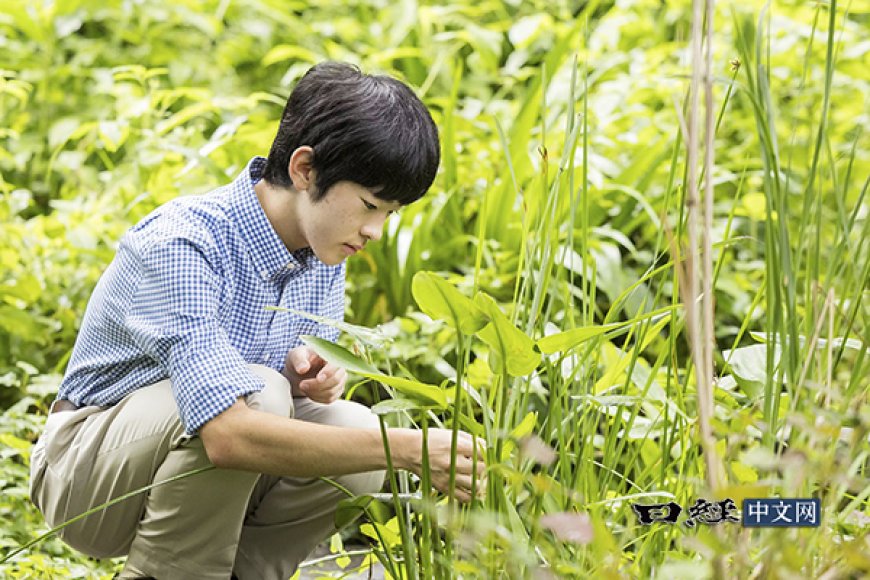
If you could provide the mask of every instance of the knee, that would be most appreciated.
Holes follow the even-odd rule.
[[[337,425],[358,428],[379,428],[379,418],[367,407],[354,401],[340,400],[329,406],[335,407],[332,422]],[[340,476],[338,481],[355,495],[361,495],[380,492],[383,488],[386,471],[380,470]]]
[[[352,401],[344,400],[339,400],[328,406],[331,415],[326,422],[337,426],[359,428],[379,428],[379,421],[376,415],[367,407],[363,405]]]
[[[351,492],[355,496],[377,493],[381,491],[384,484],[386,472],[382,470],[377,471],[364,472],[340,476],[336,478],[340,484]]]
[[[289,382],[282,374],[270,368],[260,365],[250,365],[250,370],[264,380],[265,386],[262,391],[249,395],[246,401],[249,407],[276,415],[287,417],[293,417],[293,403],[290,395],[291,389]]]

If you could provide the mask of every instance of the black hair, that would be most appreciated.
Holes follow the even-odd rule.
[[[299,81],[289,97],[264,170],[264,178],[271,184],[287,187],[292,185],[288,172],[290,156],[300,146],[310,146],[313,150],[312,166],[315,171],[315,188],[311,193],[315,202],[322,199],[330,187],[343,180],[351,181],[369,189],[380,199],[405,205],[422,198],[434,180],[440,159],[438,132],[430,113],[410,88],[400,81],[389,76],[364,74],[356,66],[335,62],[323,62],[309,69]]]

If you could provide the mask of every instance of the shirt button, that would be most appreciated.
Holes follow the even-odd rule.
[[[296,268],[295,264],[291,263],[288,263],[285,267],[286,270],[291,271],[295,269]]]
[[[267,280],[269,276],[268,272],[265,270],[261,270],[263,271],[260,271],[261,278],[264,280]]]
[[[268,362],[270,359],[270,354],[268,353],[262,357],[264,362]]]

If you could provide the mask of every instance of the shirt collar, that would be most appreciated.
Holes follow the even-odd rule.
[[[263,280],[272,280],[294,272],[306,270],[315,266],[317,259],[310,248],[305,248],[292,252],[288,250],[269,221],[257,197],[254,186],[262,178],[267,159],[260,157],[253,157],[245,168],[231,184],[231,210],[233,218],[248,247],[253,266]]]

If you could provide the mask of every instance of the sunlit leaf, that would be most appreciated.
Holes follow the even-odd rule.
[[[548,354],[570,350],[592,338],[605,334],[609,331],[622,328],[627,325],[624,323],[612,323],[605,325],[582,327],[576,328],[539,339],[537,342],[538,347],[543,353]]]
[[[362,359],[356,356],[346,349],[330,341],[314,336],[306,335],[299,337],[302,341],[316,352],[324,359],[348,370],[367,377],[371,375],[378,375],[382,374],[374,367]]]
[[[421,310],[432,318],[443,320],[464,334],[472,334],[478,331],[487,324],[487,316],[472,300],[460,293],[457,289],[435,273],[423,271],[415,274],[412,280],[412,293]]]
[[[520,439],[532,433],[537,421],[537,412],[532,411],[527,413],[523,420],[511,431],[510,436],[511,438]]]
[[[324,359],[364,377],[379,381],[394,388],[402,394],[422,401],[427,404],[433,405],[439,408],[446,408],[447,404],[446,394],[439,387],[410,379],[391,376],[382,373],[344,348],[329,341],[310,335],[306,335],[299,338]]]
[[[363,375],[374,379],[394,388],[401,393],[406,396],[418,399],[428,405],[436,406],[436,408],[443,409],[447,407],[447,400],[445,392],[437,386],[424,383],[409,379],[381,374]]]
[[[749,397],[756,398],[762,396],[768,373],[767,366],[768,346],[764,344],[757,344],[726,351],[722,353],[725,360],[730,366],[737,383]],[[772,373],[779,364],[780,356],[780,348],[776,344],[773,361],[774,367],[771,371]]]
[[[489,345],[498,356],[499,364],[504,366],[504,370],[511,376],[524,376],[532,372],[540,363],[540,355],[535,349],[534,341],[510,322],[492,298],[482,293],[477,295],[475,301],[488,316],[491,322],[476,334]],[[502,369],[493,368],[493,372],[502,372]]]

